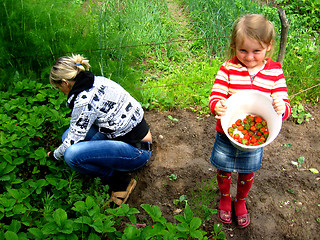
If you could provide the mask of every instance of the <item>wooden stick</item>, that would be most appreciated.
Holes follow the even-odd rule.
[[[289,25],[288,18],[287,20],[286,14],[284,9],[280,8],[279,7],[278,11],[281,22],[281,32],[280,47],[278,55],[277,62],[281,63],[282,65],[285,56],[285,52],[287,40]]]

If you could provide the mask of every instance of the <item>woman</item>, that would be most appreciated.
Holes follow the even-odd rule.
[[[52,68],[50,74],[50,83],[55,87],[68,96],[67,101],[67,106],[72,109],[72,112],[69,129],[62,135],[62,143],[58,148],[53,151],[48,152],[48,156],[54,159],[59,160],[64,159],[69,166],[80,173],[100,177],[103,184],[108,184],[112,192],[111,200],[120,205],[125,203],[136,184],[136,181],[130,177],[129,172],[134,171],[144,166],[150,158],[151,154],[152,137],[149,127],[144,118],[144,112],[140,104],[124,89],[120,85],[109,79],[99,76],[94,76],[89,70],[90,66],[89,61],[80,55],[73,55],[59,58]]]

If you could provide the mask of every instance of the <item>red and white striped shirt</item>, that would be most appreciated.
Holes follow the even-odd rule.
[[[267,94],[273,97],[282,98],[286,104],[286,110],[283,116],[283,121],[291,115],[291,107],[288,98],[287,87],[282,68],[280,63],[274,62],[271,58],[267,58],[265,66],[252,78],[245,66],[241,64],[236,57],[231,60],[224,62],[218,71],[209,99],[209,107],[212,113],[214,113],[215,106],[219,100],[225,100],[235,93],[242,90],[257,90]],[[217,120],[216,130],[223,133],[220,120]]]

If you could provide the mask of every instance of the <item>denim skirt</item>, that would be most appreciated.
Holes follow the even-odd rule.
[[[214,167],[220,170],[229,172],[248,173],[254,172],[261,168],[261,165],[263,153],[263,147],[253,151],[242,151],[234,147],[226,135],[219,132],[217,133],[215,141],[210,160]]]

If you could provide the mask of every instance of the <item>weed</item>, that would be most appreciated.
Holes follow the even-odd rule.
[[[188,202],[187,197],[186,195],[182,195],[178,198],[180,199],[174,199],[173,202],[175,205],[183,204],[184,207]]]
[[[300,104],[292,107],[292,116],[298,124],[302,124],[304,122],[308,122],[310,117],[313,116],[310,113],[305,110],[302,104]]]
[[[178,177],[174,174],[171,174],[169,177],[170,182],[171,181],[173,181],[177,180]]]
[[[299,157],[297,161],[291,161],[291,164],[296,166],[298,169],[301,168],[302,163],[305,161],[305,158],[301,156],[302,157]]]
[[[178,122],[179,120],[178,119],[173,117],[170,115],[168,115],[168,118],[173,122]]]

